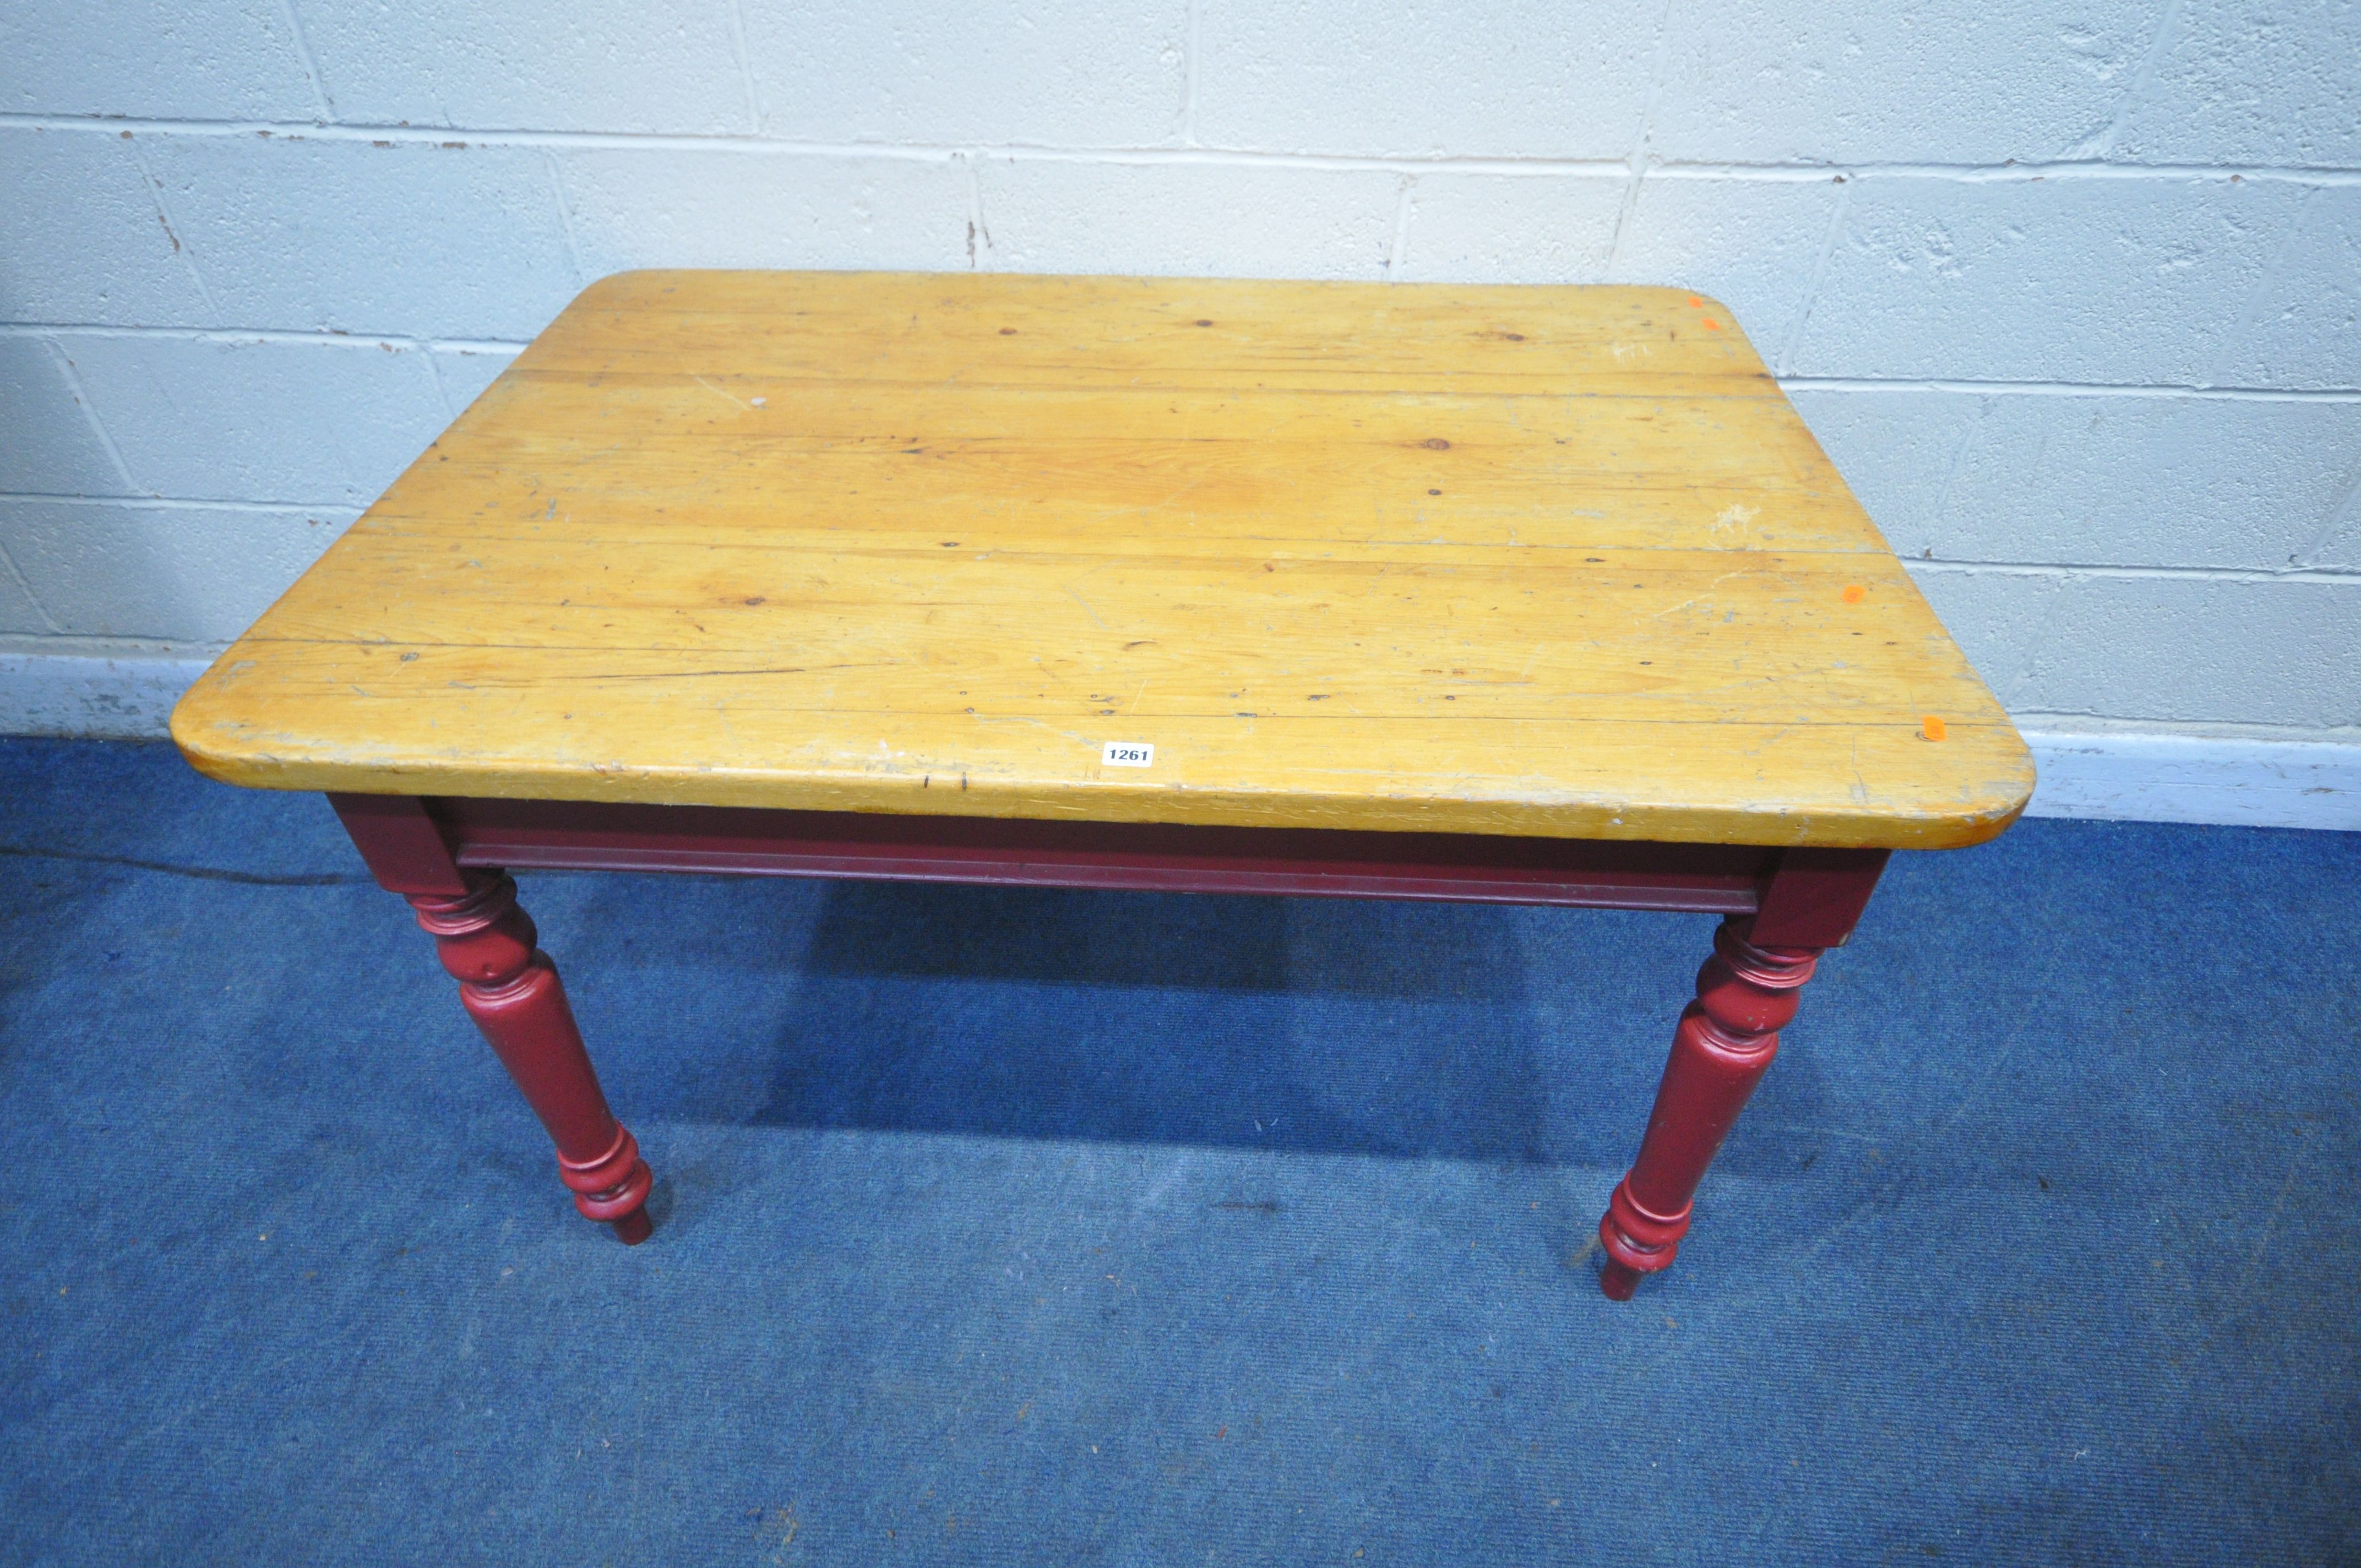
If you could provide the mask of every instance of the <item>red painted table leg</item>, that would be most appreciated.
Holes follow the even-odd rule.
[[[1697,995],[1679,1021],[1652,1116],[1633,1167],[1614,1191],[1598,1233],[1609,1259],[1599,1280],[1606,1296],[1629,1300],[1642,1275],[1669,1267],[1690,1224],[1693,1195],[1731,1125],[1776,1052],[1778,1030],[1797,1012],[1797,990],[1812,974],[1820,948],[1756,946],[1751,939],[1753,917],[1729,916],[1716,933],[1715,954],[1698,972]]]
[[[1668,1266],[1688,1225],[1693,1192],[1765,1066],[1819,952],[1848,940],[1888,859],[1885,850],[1528,841],[1502,842],[1465,836],[875,817],[856,814],[330,794],[329,799],[380,885],[411,900],[461,985],[467,1006],[557,1143],[564,1175],[585,1215],[613,1222],[627,1243],[645,1237],[648,1169],[606,1105],[552,967],[498,865],[719,872],[1233,893],[1311,894],[1753,913],[1727,918],[1678,1029],[1641,1154],[1602,1220],[1606,1294],[1628,1299],[1641,1275]]]
[[[515,883],[502,872],[467,872],[470,889],[459,894],[409,893],[420,925],[436,938],[441,962],[459,982],[464,1004],[544,1125],[556,1146],[562,1177],[585,1217],[609,1223],[625,1245],[637,1245],[653,1231],[644,1206],[653,1179],[632,1136],[610,1113],[551,959],[536,948],[534,926],[517,903]]]

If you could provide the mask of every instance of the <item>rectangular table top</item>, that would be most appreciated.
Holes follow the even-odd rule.
[[[589,287],[183,698],[172,734],[199,770],[237,784],[335,791],[1866,848],[1945,848],[1991,838],[2021,811],[2034,781],[2027,751],[1721,304],[1658,288],[1404,286],[1123,278],[673,271],[616,275]],[[1121,764],[1109,743],[1151,750],[1147,766]]]

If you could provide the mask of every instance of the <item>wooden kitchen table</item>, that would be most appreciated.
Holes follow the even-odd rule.
[[[1671,288],[1406,286],[1099,278],[672,271],[612,276],[588,289],[182,699],[171,730],[197,769],[235,784],[326,792],[378,881],[412,905],[474,1017],[546,1126],[580,1212],[641,1241],[651,1174],[600,1091],[558,981],[503,867],[686,871],[1710,911],[1726,917],[1678,1026],[1649,1127],[1600,1226],[1610,1297],[1672,1262],[1707,1165],[1772,1056],[1820,952],[1847,939],[1890,850],[1973,845],[2014,820],[2034,784],[2028,752],[1720,303]]]

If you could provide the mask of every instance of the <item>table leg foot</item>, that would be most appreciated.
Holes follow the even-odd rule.
[[[618,1238],[624,1245],[636,1245],[649,1238],[653,1233],[653,1223],[643,1207],[611,1223],[611,1228]]]
[[[1796,991],[1810,977],[1821,948],[1758,946],[1751,940],[1752,916],[1730,916],[1716,932],[1715,953],[1699,970],[1697,997],[1681,1016],[1640,1154],[1614,1192],[1599,1230],[1608,1260],[1599,1283],[1610,1299],[1630,1299],[1641,1276],[1670,1267],[1691,1222],[1693,1195],[1728,1132],[1777,1051],[1777,1030],[1792,1020],[1797,1009]]]
[[[422,927],[435,938],[441,962],[460,984],[462,1002],[556,1145],[561,1177],[585,1217],[608,1223],[627,1245],[645,1240],[653,1230],[644,1207],[653,1179],[631,1135],[615,1119],[604,1098],[553,962],[536,948],[534,925],[517,904],[515,883],[503,872],[468,872],[469,890],[457,895],[407,894]]]

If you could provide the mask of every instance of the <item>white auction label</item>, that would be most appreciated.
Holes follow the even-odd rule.
[[[1151,743],[1106,741],[1103,749],[1103,764],[1135,767],[1148,767],[1152,765],[1154,747]]]

